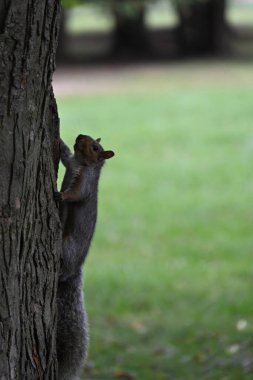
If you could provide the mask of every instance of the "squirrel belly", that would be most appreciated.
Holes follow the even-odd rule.
[[[57,353],[59,373],[59,380],[77,380],[87,355],[88,335],[88,325],[83,296],[83,285],[82,266],[87,255],[95,229],[97,217],[97,199],[99,176],[105,160],[114,156],[113,151],[105,151],[99,143],[100,139],[95,140],[88,136],[79,135],[74,146],[74,155],[61,139],[60,144],[61,160],[66,170],[60,193],[55,193],[55,199],[60,201],[60,216],[63,233],[63,240],[60,271],[57,295],[58,318],[57,323]]]

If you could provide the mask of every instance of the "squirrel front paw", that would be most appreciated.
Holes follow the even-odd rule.
[[[55,201],[62,202],[63,200],[62,193],[60,192],[54,192],[54,197]]]

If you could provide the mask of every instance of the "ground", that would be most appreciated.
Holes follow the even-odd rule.
[[[203,61],[132,67],[118,67],[60,69],[56,74],[54,84],[58,100],[63,138],[71,145],[78,133],[85,133],[101,138],[105,148],[114,150],[117,155],[105,165],[100,183],[98,224],[90,253],[85,266],[85,293],[90,322],[91,338],[89,359],[85,378],[92,380],[132,379],[141,380],[240,380],[253,378],[252,333],[253,329],[252,280],[253,273],[252,258],[253,187],[252,172],[253,142],[252,117],[252,64],[240,62]]]
[[[200,90],[205,89],[229,88],[233,89],[238,87],[251,88],[252,84],[253,75],[251,62],[245,62],[225,60],[209,59],[211,60],[193,61],[186,62],[182,61],[167,63],[159,63],[121,64],[88,65],[60,66],[56,71],[54,78],[54,88],[56,96],[63,97],[77,95],[105,95],[109,94],[113,95],[122,94],[147,94],[153,91],[160,93],[166,93],[179,90],[192,89]]]

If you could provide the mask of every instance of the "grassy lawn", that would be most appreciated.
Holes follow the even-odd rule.
[[[252,256],[253,240],[252,228],[253,220],[253,139],[252,118],[253,86],[243,86],[239,84],[224,86],[210,81],[200,87],[194,84],[160,88],[151,81],[145,84],[146,91],[131,91],[88,96],[58,98],[63,137],[70,145],[79,132],[101,138],[105,148],[115,150],[116,156],[105,165],[100,184],[98,226],[85,269],[85,290],[91,330],[90,361],[85,378],[97,380],[129,379],[144,380],[240,380],[253,378],[253,307],[252,296],[253,262]],[[185,80],[191,79],[191,72],[185,67]]]
[[[247,25],[252,26],[253,22],[253,4],[249,4],[251,5],[239,6],[241,5],[236,6],[236,5],[230,7],[227,14],[227,17],[230,22],[235,25],[242,25],[246,24]]]
[[[75,7],[69,11],[69,16],[68,20],[67,25],[68,30],[73,34],[83,32],[107,32],[113,29],[114,25],[114,21],[112,16],[105,8],[97,6],[86,5],[84,6],[79,6]]]

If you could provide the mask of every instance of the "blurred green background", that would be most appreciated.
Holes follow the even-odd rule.
[[[128,65],[111,63],[66,68],[60,65],[55,78],[55,86],[61,122],[61,136],[71,147],[77,134],[84,133],[96,138],[101,137],[104,148],[114,150],[116,155],[106,163],[100,180],[98,221],[96,231],[84,271],[86,303],[90,322],[90,354],[83,378],[93,380],[131,379],[142,380],[194,380],[198,379],[227,380],[253,379],[253,315],[252,292],[253,267],[252,263],[253,183],[252,177],[253,131],[252,127],[253,77],[252,63],[249,59],[210,58],[158,63],[141,63]],[[239,13],[234,8],[229,12],[236,20],[249,16],[244,7]],[[71,27],[74,31],[79,22],[76,18]],[[60,167],[59,186],[64,173]]]

